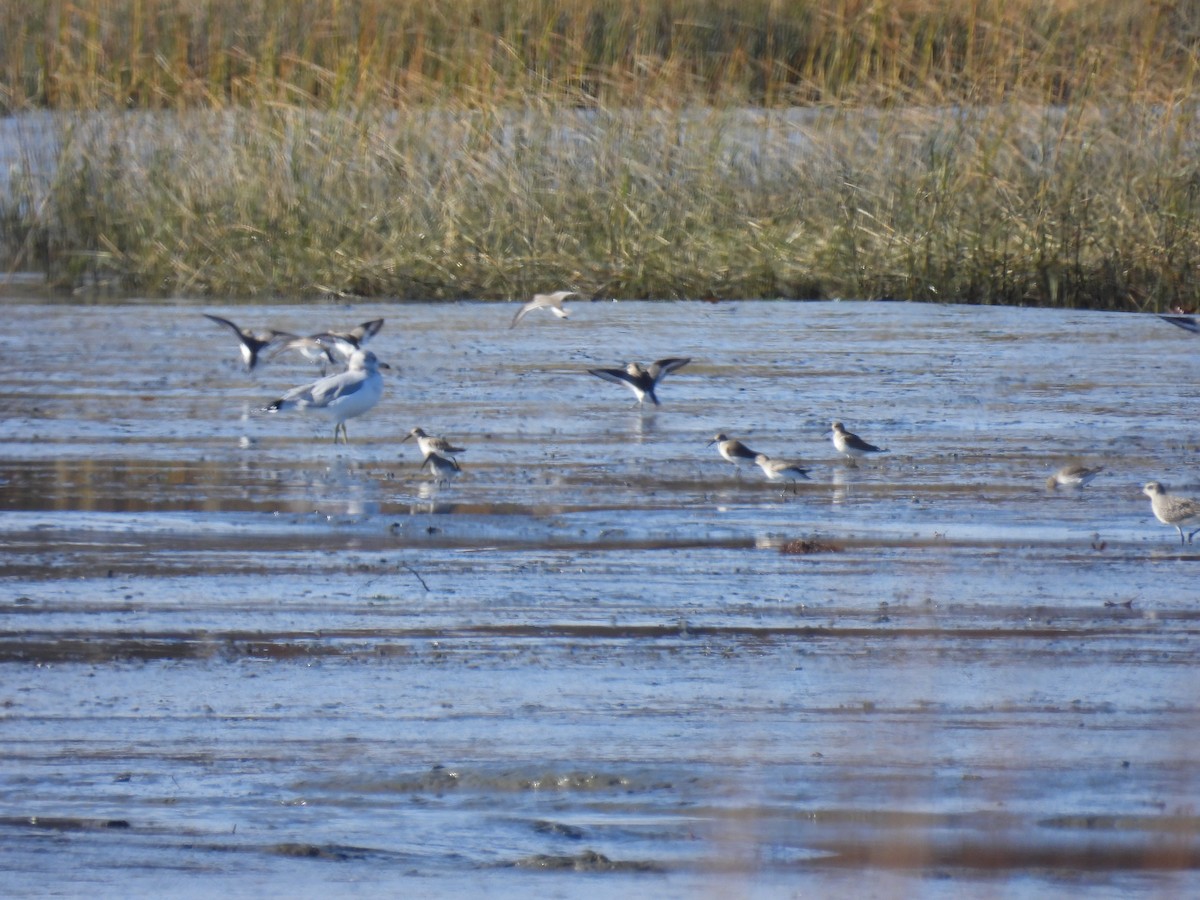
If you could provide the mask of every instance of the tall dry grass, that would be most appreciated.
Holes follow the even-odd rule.
[[[1082,90],[1168,95],[1191,76],[1200,24],[1200,9],[1189,3],[1134,0],[561,0],[78,0],[6,5],[0,15],[0,104],[8,108],[166,108],[236,105],[265,100],[330,107],[351,103],[417,103],[454,97],[475,103],[522,102],[531,95],[587,105],[695,102],[790,104],[993,103],[1016,97],[1029,102],[1067,103]]]
[[[1185,4],[908,0],[895,3],[698,0],[470,0],[464,3],[231,0],[90,0],[5,22],[0,41],[7,104],[54,106],[52,165],[24,153],[0,199],[0,240],[9,268],[41,267],[58,284],[111,283],[148,293],[287,294],[347,293],[422,298],[519,296],[552,284],[621,297],[879,297],[1150,309],[1197,304],[1200,228],[1194,87],[1200,15]]]

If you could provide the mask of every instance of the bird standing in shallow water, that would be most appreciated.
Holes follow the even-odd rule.
[[[402,439],[401,443],[405,442],[411,438],[415,438],[420,451],[424,459],[435,453],[452,459],[456,454],[465,452],[466,448],[453,446],[447,439],[441,437],[429,435],[420,427],[415,427]]]
[[[718,433],[708,442],[708,446],[716,445],[720,456],[740,469],[741,465],[755,462],[756,458],[759,454],[738,440],[730,438],[724,433]]]
[[[764,454],[757,454],[754,458],[754,462],[760,467],[768,479],[772,481],[788,481],[793,483],[804,480],[809,480],[808,470],[796,463],[783,460],[774,460]]]
[[[1181,545],[1185,543],[1183,525],[1200,524],[1200,502],[1191,499],[1169,494],[1160,482],[1152,481],[1144,486],[1143,491],[1151,500],[1153,513],[1160,522],[1177,528],[1181,541]],[[1191,543],[1196,533],[1200,533],[1200,527],[1188,534],[1186,543]]]
[[[272,329],[256,332],[249,329],[241,328],[229,320],[212,314],[202,313],[205,317],[232,330],[238,338],[240,353],[248,371],[252,371],[256,367],[260,353],[265,349],[279,342],[292,339],[297,337],[290,333]]]
[[[546,309],[558,318],[567,319],[569,314],[563,307],[563,301],[568,297],[577,295],[579,292],[566,290],[554,292],[549,294],[535,294],[532,299],[520,308],[511,323],[510,328],[515,328],[526,315],[537,309]]]
[[[836,450],[851,461],[875,453],[884,453],[888,451],[865,441],[857,435],[846,430],[842,422],[836,420],[832,425],[832,439]]]
[[[656,361],[647,367],[638,362],[630,362],[623,368],[606,368],[588,369],[589,374],[627,387],[634,393],[640,406],[648,396],[656,406],[660,404],[655,392],[656,385],[669,374],[690,363],[690,358],[665,358]]]
[[[382,396],[383,380],[379,370],[392,368],[378,360],[372,351],[356,350],[350,356],[348,369],[344,372],[324,377],[313,383],[292,389],[266,407],[265,411],[275,412],[294,408],[326,415],[335,422],[334,440],[336,444],[340,431],[344,443],[349,443],[345,420],[364,414],[376,405]]]
[[[426,456],[421,467],[429,466],[435,483],[439,485],[447,484],[462,471],[459,465],[455,460],[433,452]]]
[[[1104,470],[1104,466],[1089,467],[1079,464],[1070,464],[1064,466],[1048,477],[1046,483],[1047,489],[1054,490],[1060,486],[1074,487],[1082,489],[1086,485]]]

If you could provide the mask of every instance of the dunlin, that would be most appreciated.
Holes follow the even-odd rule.
[[[836,450],[847,458],[853,460],[875,453],[884,453],[888,451],[865,441],[857,435],[846,430],[842,422],[836,420],[832,425],[832,439]]]
[[[761,453],[754,456],[754,461],[762,470],[767,478],[772,481],[783,481],[794,482],[810,480],[808,474],[808,470],[794,462],[772,459],[766,455]]]
[[[402,439],[401,444],[411,438],[416,438],[418,447],[423,457],[427,458],[434,453],[453,459],[456,454],[465,452],[465,448],[453,446],[447,439],[441,437],[429,435],[420,427],[415,427]]]
[[[250,329],[240,327],[229,320],[212,314],[204,313],[205,317],[232,330],[238,338],[240,353],[248,371],[253,370],[257,364],[261,352],[272,345],[296,337],[291,333],[270,329],[256,332]]]
[[[660,404],[655,392],[656,385],[669,374],[690,363],[690,358],[665,358],[656,361],[647,367],[638,362],[630,362],[623,368],[611,368],[589,369],[590,374],[612,382],[625,385],[632,391],[640,406],[648,396],[656,406]]]
[[[740,468],[741,465],[755,462],[756,458],[759,454],[738,440],[730,438],[724,433],[718,433],[708,442],[708,446],[715,444],[720,455],[726,460]]]
[[[576,291],[563,290],[547,294],[535,294],[533,298],[522,306],[513,319],[509,329],[515,328],[526,315],[537,309],[546,309],[558,318],[567,319],[569,314],[563,307],[563,301],[568,297],[578,295]]]
[[[345,420],[367,413],[382,397],[383,381],[379,369],[391,369],[386,363],[379,362],[372,351],[358,350],[350,355],[348,370],[324,377],[313,383],[292,389],[266,407],[265,411],[280,411],[293,408],[324,414],[335,422],[334,439],[335,444],[340,431],[344,443],[349,443]]]
[[[1047,489],[1053,490],[1061,486],[1083,488],[1099,474],[1105,470],[1103,466],[1088,467],[1081,464],[1067,464],[1048,477],[1046,483]]]
[[[439,485],[446,484],[461,472],[461,468],[455,460],[434,452],[427,455],[421,466],[423,469],[426,465],[430,467],[434,482]]]
[[[1151,500],[1153,513],[1160,522],[1177,528],[1181,539],[1181,545],[1185,542],[1183,525],[1200,524],[1200,503],[1195,500],[1169,494],[1160,482],[1152,481],[1144,486],[1143,491]],[[1187,543],[1191,543],[1195,534],[1200,532],[1200,527],[1187,535]]]

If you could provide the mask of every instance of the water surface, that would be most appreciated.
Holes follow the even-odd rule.
[[[567,323],[537,313],[510,332],[511,305],[60,306],[6,301],[0,348],[1,715],[0,879],[12,895],[487,894],[491,896],[792,896],[800,893],[1053,896],[1080,885],[1100,894],[1190,895],[1200,888],[1200,707],[1193,670],[1200,603],[1200,551],[1154,520],[1140,486],[1151,478],[1200,496],[1199,340],[1150,316],[861,303],[575,303]],[[379,407],[349,424],[350,445],[334,446],[326,420],[256,411],[317,372],[297,357],[242,371],[232,336],[199,314],[307,333],[387,318],[371,349],[395,367]],[[707,443],[718,430],[809,466],[812,480],[790,491],[725,464]],[[694,361],[660,385],[661,408],[639,409],[628,391],[585,374],[587,368],[683,354]],[[457,482],[434,486],[406,432],[417,425],[467,446]],[[826,433],[835,418],[890,452],[852,467],[836,459]],[[1107,466],[1087,490],[1046,492],[1045,476],[1072,457]]]

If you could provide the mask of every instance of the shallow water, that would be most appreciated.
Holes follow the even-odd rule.
[[[387,318],[371,348],[395,367],[379,407],[349,424],[350,446],[334,446],[326,420],[255,411],[316,370],[284,358],[244,373],[231,335],[186,305],[57,306],[7,301],[0,339],[0,530],[4,627],[0,634],[0,880],[9,895],[477,894],[523,896],[1055,895],[1082,886],[1097,895],[1193,895],[1200,887],[1200,701],[1192,671],[1200,628],[1200,551],[1154,520],[1140,486],[1152,478],[1200,495],[1199,340],[1150,316],[861,303],[574,303],[568,323],[537,313],[510,332],[511,307],[489,304],[205,307],[243,324],[309,332]],[[725,430],[769,455],[804,459],[813,479],[790,492],[733,469],[705,442]],[[585,374],[587,368],[679,354],[694,361],[660,385],[661,409],[639,410],[628,391]],[[466,445],[459,481],[433,486],[406,432],[416,425]],[[891,451],[853,468],[835,459],[826,432],[835,417]],[[1045,476],[1073,456],[1108,468],[1086,491],[1045,491]]]

